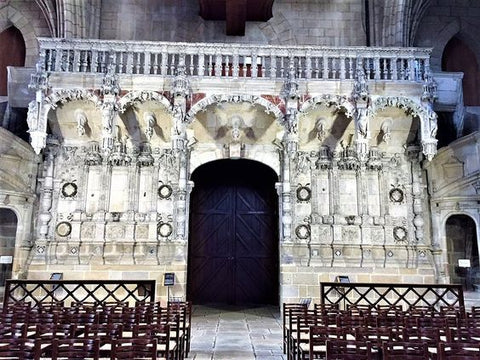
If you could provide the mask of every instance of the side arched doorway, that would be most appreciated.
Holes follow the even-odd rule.
[[[279,254],[278,231],[278,199],[275,187],[277,176],[271,168],[255,161],[239,159],[237,160],[220,160],[205,164],[193,172],[192,179],[195,185],[191,194],[187,293],[187,298],[197,304],[266,304],[279,305]]]
[[[446,222],[446,232],[447,250],[449,267],[449,272],[452,283],[466,284],[467,290],[471,290],[472,284],[477,282],[476,278],[480,279],[479,258],[477,234],[476,229],[476,225],[473,219],[466,215],[451,215]],[[466,262],[458,260],[468,260],[471,267],[461,267]]]
[[[5,284],[5,280],[10,279],[12,275],[12,270],[13,258],[15,250],[15,245],[17,229],[17,224],[18,222],[16,214],[11,210],[6,208],[0,208],[0,287],[2,294]]]

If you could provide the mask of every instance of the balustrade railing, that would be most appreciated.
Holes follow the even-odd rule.
[[[104,73],[110,65],[116,73],[170,76],[176,75],[179,69],[187,75],[196,77],[261,78],[271,79],[286,78],[291,71],[300,79],[340,80],[354,79],[359,67],[364,70],[368,79],[376,80],[409,81],[421,81],[429,68],[430,49],[420,48],[382,48],[348,47],[279,46],[239,44],[149,42],[69,39],[39,38],[40,52],[46,71],[54,72]]]

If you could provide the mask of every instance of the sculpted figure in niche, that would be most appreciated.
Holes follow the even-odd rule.
[[[318,140],[322,141],[325,139],[326,135],[326,119],[324,118],[318,118],[316,121],[315,125],[315,129],[317,136]]]
[[[369,113],[369,112],[368,108],[362,108],[364,107],[357,109],[357,113],[358,117],[357,119],[358,131],[363,137],[367,137],[368,133]]]
[[[380,128],[382,136],[382,141],[388,144],[391,138],[391,131],[392,121],[391,119],[387,119],[381,124],[381,128]]]
[[[79,109],[75,111],[75,117],[77,124],[77,132],[78,136],[82,136],[85,135],[86,131],[85,127],[87,123],[87,119],[86,115],[83,110]]]

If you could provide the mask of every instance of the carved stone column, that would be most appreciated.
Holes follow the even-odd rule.
[[[188,222],[188,214],[187,197],[189,193],[187,189],[188,172],[186,124],[187,102],[191,92],[191,87],[185,73],[185,61],[184,56],[180,56],[177,72],[176,76],[172,84],[173,104],[172,148],[177,160],[178,172],[178,187],[175,193],[174,218],[176,222],[175,227],[175,238],[180,241],[186,241],[187,228]]]
[[[291,172],[294,168],[294,162],[296,158],[298,147],[298,104],[299,97],[298,90],[299,86],[295,78],[295,71],[293,59],[290,59],[290,67],[288,79],[285,82],[282,90],[282,94],[285,100],[286,110],[284,121],[285,133],[282,141],[283,145],[282,160],[283,160],[282,169],[281,200],[282,204],[281,208],[282,212],[281,220],[282,224],[282,238],[284,242],[291,242],[292,233],[293,211],[291,180]]]
[[[367,160],[369,149],[370,129],[371,107],[370,95],[369,92],[365,74],[363,69],[360,66],[357,70],[357,75],[354,84],[354,88],[352,94],[352,99],[355,105],[355,144],[357,156],[362,163]]]
[[[438,127],[437,120],[438,116],[433,109],[433,103],[437,97],[437,86],[430,73],[426,72],[423,88],[423,93],[421,97],[421,103],[424,111],[420,114],[421,130],[421,137],[422,151],[429,162],[437,152],[437,141],[436,136]]]
[[[413,213],[414,214],[413,223],[415,227],[415,236],[417,244],[424,244],[424,222],[423,218],[422,195],[423,191],[422,178],[422,172],[419,159],[419,155],[420,149],[414,146],[410,146],[407,150],[409,158],[411,163],[412,171],[412,181]]]
[[[114,135],[113,131],[114,127],[114,122],[117,111],[116,97],[120,91],[117,75],[115,73],[115,67],[111,58],[111,61],[103,78],[103,82],[101,90],[103,95],[103,100],[101,108],[102,110],[102,132],[103,142],[102,147],[105,152],[109,152],[113,149],[114,141]]]
[[[30,102],[28,108],[27,121],[29,128],[29,132],[31,140],[31,144],[34,150],[38,154],[46,146],[47,130],[47,124],[48,106],[46,106],[45,99],[49,87],[48,82],[48,75],[44,68],[44,58],[41,56],[36,66],[36,73],[31,75],[31,80],[28,88],[35,91],[35,100]]]

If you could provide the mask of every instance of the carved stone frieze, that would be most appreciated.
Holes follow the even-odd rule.
[[[118,100],[118,109],[120,113],[124,113],[129,107],[135,106],[138,104],[144,103],[148,101],[153,101],[158,103],[162,105],[167,112],[171,113],[171,103],[166,97],[159,93],[154,91],[140,90],[135,90],[129,92]]]
[[[201,100],[191,107],[186,115],[185,120],[188,123],[192,122],[197,112],[205,111],[207,107],[213,104],[219,104],[227,102],[235,103],[239,103],[244,102],[249,103],[253,105],[261,105],[264,109],[265,113],[269,114],[273,114],[278,122],[281,123],[283,122],[283,113],[278,106],[270,102],[264,98],[259,96],[252,95],[246,94],[238,95],[225,94],[221,95],[213,95],[205,98]]]
[[[71,89],[59,89],[52,92],[49,96],[45,98],[45,105],[47,105],[49,109],[54,109],[58,107],[58,104],[64,104],[71,101],[88,101],[92,103],[95,107],[100,108],[101,102],[97,95],[92,91],[87,89],[81,88],[75,88]]]
[[[354,105],[350,101],[347,96],[343,95],[338,95],[324,94],[309,99],[302,104],[300,108],[300,112],[307,114],[316,107],[320,105],[324,105],[328,107],[334,107],[335,110],[343,112],[348,118],[354,118],[355,109]]]

